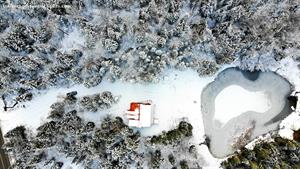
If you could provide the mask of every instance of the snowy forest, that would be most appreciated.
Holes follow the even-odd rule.
[[[75,91],[66,95],[65,99],[61,102],[54,103],[51,107],[47,122],[37,128],[37,133],[33,134],[23,126],[19,126],[8,132],[4,137],[9,141],[4,145],[4,149],[15,158],[15,163],[12,168],[22,169],[43,168],[60,169],[64,164],[64,159],[61,157],[71,158],[72,163],[79,164],[84,168],[105,168],[109,169],[124,168],[143,168],[146,166],[153,168],[175,168],[180,166],[182,168],[200,168],[199,159],[195,150],[195,145],[189,144],[189,139],[192,135],[192,127],[188,122],[182,121],[178,124],[177,128],[153,137],[142,137],[139,132],[132,129],[127,126],[120,117],[106,117],[101,122],[101,126],[97,126],[92,122],[85,121],[77,115],[77,111],[84,111],[88,109],[94,110],[98,108],[107,109],[114,101],[111,93],[107,92],[98,94],[94,96],[86,96],[82,98],[77,98]]]
[[[243,70],[258,71],[286,71],[278,68],[287,58],[291,59],[297,70],[284,73],[297,80],[291,82],[294,86],[299,85],[300,37],[300,0],[294,0],[164,0],[0,0],[0,93],[3,104],[3,112],[7,113],[11,110],[19,109],[47,90],[82,85],[87,88],[99,86],[103,81],[148,84],[158,83],[167,69],[194,70],[199,77],[211,77],[226,65],[233,65]],[[76,165],[80,169],[128,169],[132,168],[175,169],[199,169],[206,165],[203,154],[199,154],[197,149],[199,142],[209,148],[209,139],[204,137],[205,141],[193,140],[195,129],[187,119],[181,120],[172,128],[151,136],[143,136],[138,129],[129,128],[122,117],[108,115],[103,118],[100,125],[81,117],[78,113],[92,112],[96,113],[108,111],[112,106],[118,103],[118,97],[109,90],[90,95],[78,96],[76,91],[63,93],[62,100],[52,104],[46,118],[36,130],[24,125],[20,125],[4,134],[5,143],[2,148],[13,159],[12,169],[60,169],[67,165]],[[295,169],[300,167],[299,128],[294,140],[282,138],[277,133],[271,136],[271,142],[258,143],[251,151],[238,144],[240,150],[227,159],[222,159],[221,167],[230,169],[243,168],[274,168]]]
[[[0,5],[0,44],[1,48],[0,55],[1,76],[0,87],[1,92],[10,101],[14,100],[19,102],[31,99],[34,92],[56,86],[67,86],[80,83],[89,88],[100,84],[104,76],[111,81],[118,79],[133,82],[157,82],[161,73],[167,68],[185,69],[190,68],[198,72],[201,77],[214,74],[220,66],[238,60],[240,68],[252,70],[267,70],[277,62],[288,56],[297,57],[296,53],[299,49],[299,8],[297,1],[278,1],[274,0],[262,1],[224,1],[196,0],[178,1],[142,0],[138,1],[126,0],[80,0],[76,1],[64,0],[1,0]]]

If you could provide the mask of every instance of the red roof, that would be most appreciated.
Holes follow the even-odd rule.
[[[130,104],[130,108],[127,112],[127,117],[129,121],[129,126],[138,127],[150,127],[152,122],[152,106],[151,102],[131,102]]]
[[[129,111],[135,111],[135,110],[140,108],[140,103],[132,102],[131,104],[130,102],[130,107]]]
[[[135,111],[136,109],[140,109],[140,106],[141,104],[146,105],[152,105],[150,103],[146,103],[136,102],[131,102],[130,105],[130,109],[127,111]]]

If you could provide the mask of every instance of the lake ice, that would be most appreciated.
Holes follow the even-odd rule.
[[[290,113],[290,110],[287,102],[287,98],[291,91],[291,86],[289,82],[282,77],[272,72],[254,72],[252,73],[240,70],[236,68],[229,68],[219,73],[216,79],[204,88],[201,97],[201,110],[203,117],[204,129],[206,134],[210,139],[210,151],[215,157],[222,158],[234,152],[235,148],[232,146],[236,138],[244,133],[244,131],[248,130],[250,135],[248,139],[251,140],[260,135],[277,128],[280,121]]]

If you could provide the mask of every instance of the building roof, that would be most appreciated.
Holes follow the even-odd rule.
[[[140,122],[142,127],[150,127],[152,123],[152,106],[150,105],[140,105]]]
[[[143,103],[137,102],[133,102],[130,104],[130,108],[127,112],[127,116],[128,120],[129,120],[128,125],[132,127],[149,127],[152,125],[153,121],[153,117],[152,115],[153,111],[153,107],[151,103]]]

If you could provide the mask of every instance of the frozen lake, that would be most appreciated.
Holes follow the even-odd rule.
[[[282,77],[272,72],[252,72],[242,71],[236,68],[228,68],[218,74],[215,80],[206,86],[201,95],[201,110],[203,117],[204,129],[206,134],[210,139],[210,151],[215,157],[222,158],[234,152],[235,148],[232,146],[238,136],[241,136],[244,131],[248,130],[248,135],[246,140],[251,140],[260,135],[277,128],[280,121],[291,112],[287,101],[287,97],[291,92],[291,86],[289,82]]]

